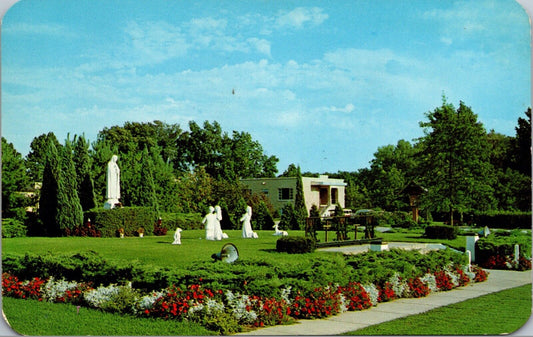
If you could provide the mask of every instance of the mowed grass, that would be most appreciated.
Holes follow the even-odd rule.
[[[174,335],[210,335],[217,334],[193,322],[144,318],[140,318],[129,316],[103,312],[98,310],[81,307],[78,309],[75,305],[69,304],[42,302],[34,300],[17,299],[6,297],[3,301],[3,310],[12,329],[18,334],[36,336],[40,335],[57,336],[61,335],[76,336],[82,335],[121,336],[136,336],[149,335],[153,336]]]
[[[67,237],[62,238],[30,237],[2,239],[2,254],[16,254],[23,255],[27,253],[34,255],[71,255],[79,252],[94,251],[110,262],[135,262],[162,267],[175,267],[187,265],[191,263],[206,261],[211,261],[211,255],[220,251],[223,245],[228,242],[235,244],[239,251],[240,259],[273,259],[280,258],[280,254],[276,252],[276,242],[280,237],[272,235],[275,231],[257,231],[259,239],[242,239],[240,230],[224,230],[230,238],[219,241],[213,241],[205,240],[205,230],[184,230],[181,234],[181,245],[172,245],[174,233],[169,231],[166,236],[146,236],[142,238],[137,237],[111,238]],[[297,261],[299,257],[283,254],[284,259]],[[299,235],[304,236],[304,232],[292,231],[290,235]]]
[[[510,334],[521,328],[529,319],[531,315],[532,301],[531,284],[502,291],[432,310],[422,314],[414,315],[350,332],[345,335],[465,335],[491,335]]]

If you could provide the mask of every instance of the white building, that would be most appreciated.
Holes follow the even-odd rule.
[[[318,177],[302,177],[302,183],[305,202],[308,213],[313,205],[317,206],[320,212],[321,216],[327,216],[335,209],[336,203],[345,209],[345,190],[346,184],[343,179],[338,179],[330,178],[326,175],[321,175]],[[262,193],[266,195],[276,210],[281,210],[288,202],[294,205],[296,194],[296,177],[280,177],[276,178],[257,178],[241,179],[242,183],[249,187],[252,193]]]

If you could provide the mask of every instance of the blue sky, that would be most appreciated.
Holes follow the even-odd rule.
[[[186,130],[189,121],[219,121],[224,131],[246,131],[261,143],[266,153],[280,158],[278,169],[281,174],[291,162],[300,165],[303,171],[321,172],[354,171],[368,165],[379,146],[394,144],[401,139],[411,141],[423,134],[419,124],[425,113],[441,105],[443,93],[456,107],[462,101],[473,109],[488,130],[514,136],[517,122],[531,104],[530,29],[528,16],[520,4],[512,0],[438,1],[431,0],[283,1],[220,1],[20,0],[4,15],[2,27],[2,135],[26,156],[33,137],[52,131],[62,143],[68,134],[83,134],[93,142],[99,130],[129,121],[146,122],[157,120],[179,124]]]

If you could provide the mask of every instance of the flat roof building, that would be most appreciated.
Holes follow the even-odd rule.
[[[330,212],[334,210],[337,203],[343,208],[345,207],[345,190],[346,184],[343,179],[330,178],[326,175],[321,175],[318,177],[302,177],[302,183],[305,202],[308,215],[312,205],[316,205],[320,212],[321,216],[328,216]],[[279,177],[277,178],[253,178],[241,179],[241,182],[247,186],[253,193],[262,193],[268,198],[276,210],[281,210],[286,204],[291,203],[294,205],[296,194],[296,177]]]

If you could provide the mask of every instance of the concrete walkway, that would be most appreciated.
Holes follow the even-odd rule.
[[[520,272],[516,271],[489,270],[489,275],[487,281],[457,288],[451,291],[432,293],[426,297],[417,299],[413,298],[396,300],[379,304],[366,310],[351,312],[346,312],[326,319],[308,320],[300,320],[293,324],[268,327],[247,332],[241,335],[336,335],[403,317],[422,313],[437,308],[495,292],[524,285],[532,282],[532,276],[531,271]]]

